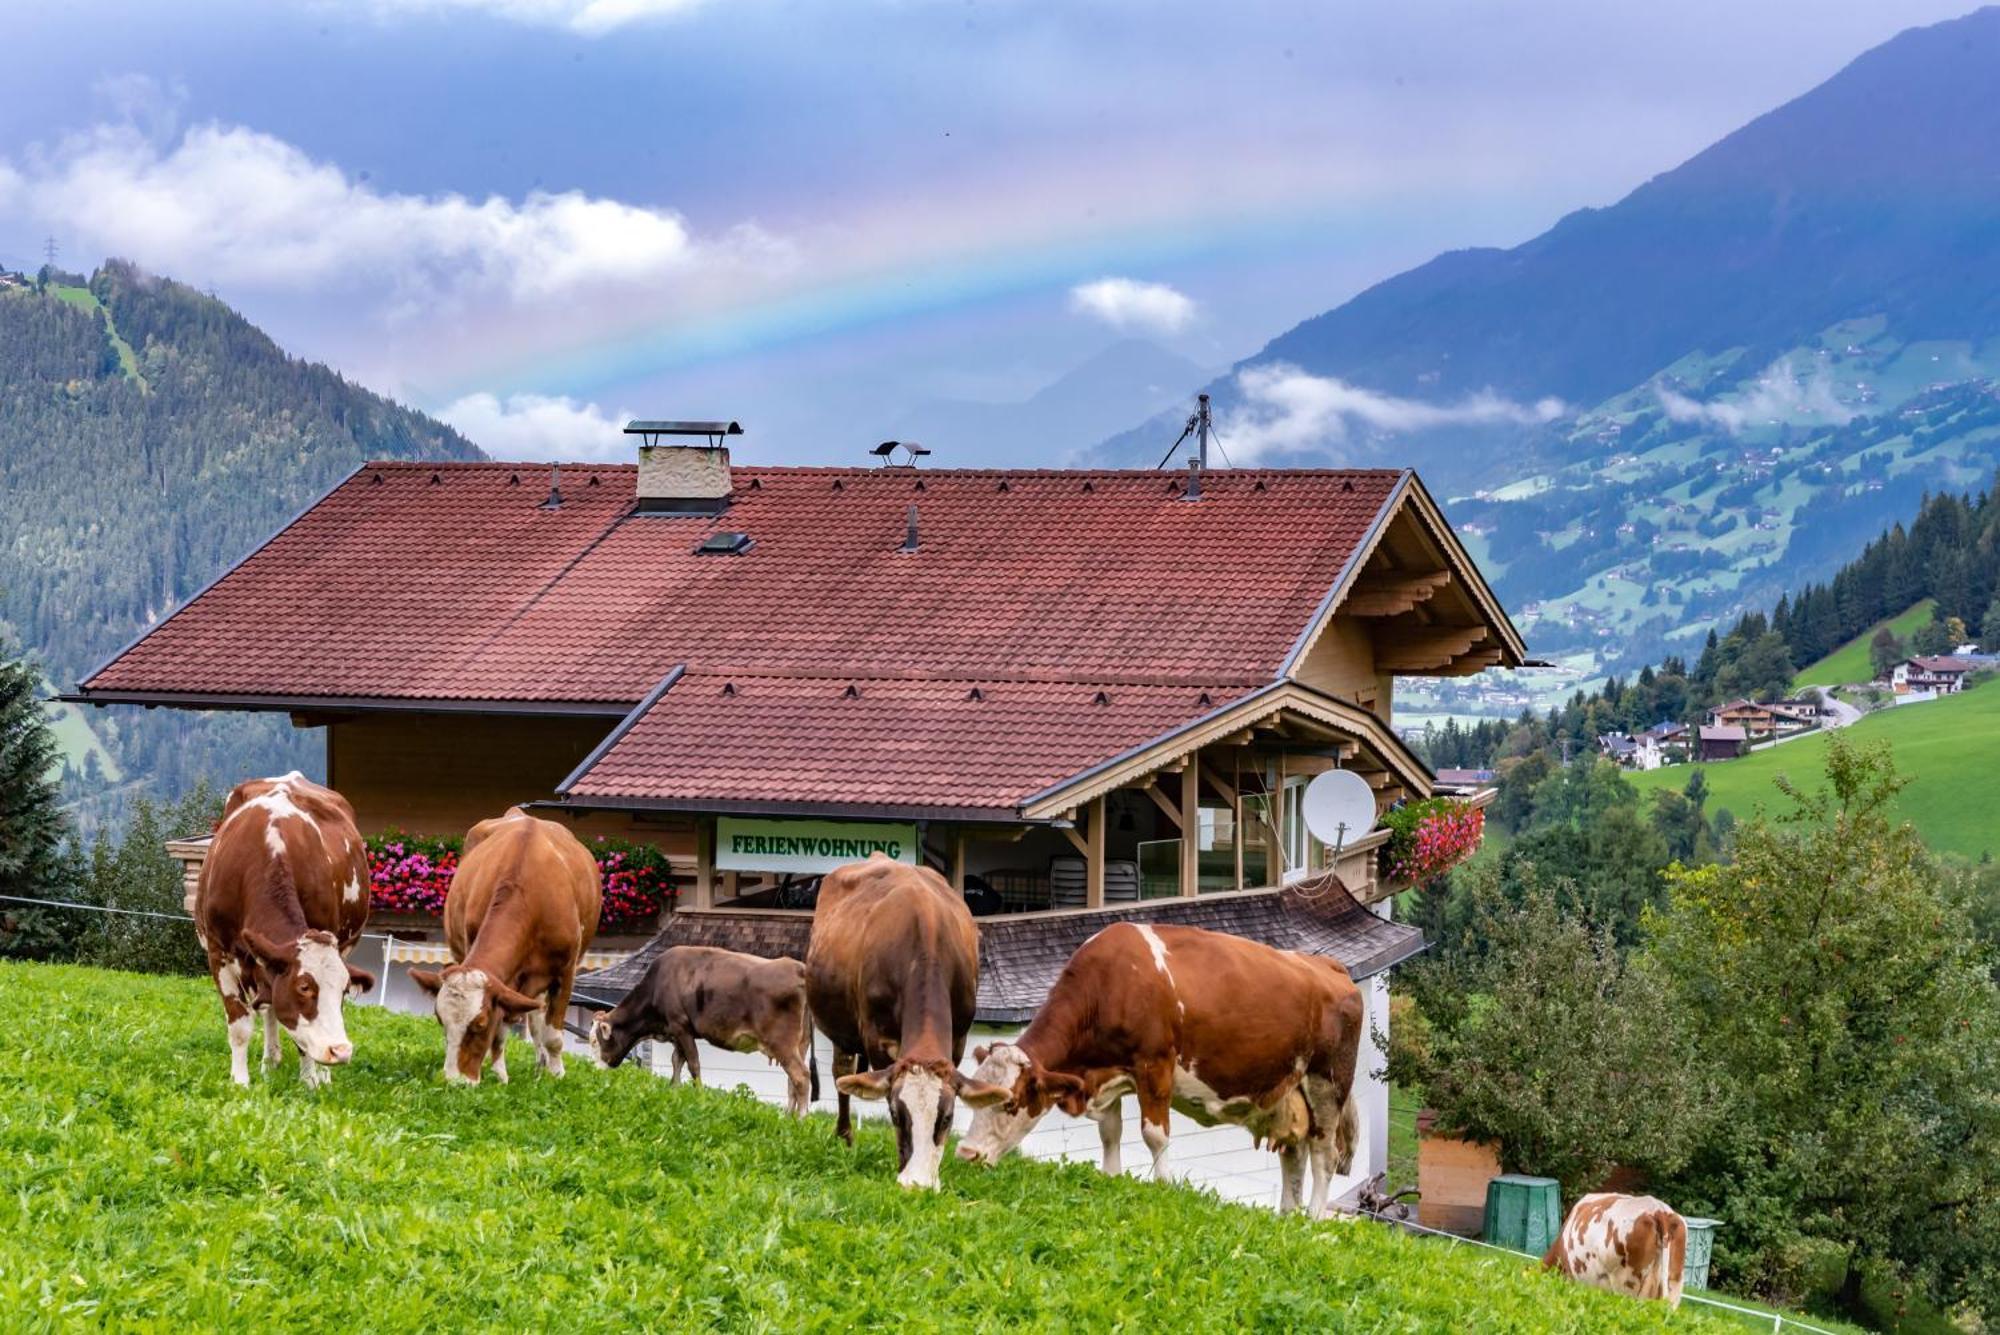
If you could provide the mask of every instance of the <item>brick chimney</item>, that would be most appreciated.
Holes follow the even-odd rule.
[[[636,494],[638,510],[651,513],[716,514],[728,508],[732,489],[729,449],[721,442],[727,436],[743,433],[736,422],[688,422],[634,421],[626,425],[624,433],[641,436]],[[705,437],[706,444],[693,444],[688,437]],[[663,438],[679,438],[667,443]]]

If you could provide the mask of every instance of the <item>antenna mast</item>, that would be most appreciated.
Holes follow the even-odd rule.
[[[1159,467],[1165,467],[1182,444],[1192,435],[1196,437],[1198,464],[1199,469],[1206,470],[1209,466],[1209,445],[1212,434],[1212,424],[1210,408],[1210,396],[1204,392],[1197,395],[1197,407],[1187,420],[1182,431],[1161,461]]]

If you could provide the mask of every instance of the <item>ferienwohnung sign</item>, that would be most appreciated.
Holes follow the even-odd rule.
[[[910,823],[842,822],[723,817],[717,818],[716,866],[719,870],[812,873],[824,873],[879,852],[892,859],[914,865],[917,861],[916,826]]]

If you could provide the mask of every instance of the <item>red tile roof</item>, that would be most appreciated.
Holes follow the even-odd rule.
[[[1180,477],[1160,472],[735,468],[735,501],[722,516],[633,515],[634,467],[565,468],[562,509],[546,510],[547,469],[514,465],[377,463],[360,470],[257,552],[85,681],[87,692],[634,704],[676,663],[704,672],[1248,684],[1271,680],[1403,476],[1395,471],[1224,471],[1208,474],[1201,503],[1179,501]],[[755,544],[743,555],[694,555],[702,538],[719,531],[747,532]],[[919,506],[920,549],[901,552],[908,505]]]
[[[648,708],[566,790],[571,801],[615,800],[716,811],[736,802],[771,811],[773,793],[802,809],[891,806],[1010,817],[1027,797],[1247,694],[1242,686],[1090,684],[1077,682],[928,680],[687,673]]]

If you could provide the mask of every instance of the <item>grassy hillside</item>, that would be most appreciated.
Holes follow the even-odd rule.
[[[1831,653],[1801,670],[1795,679],[1794,688],[1816,685],[1826,686],[1866,682],[1872,679],[1870,644],[1874,636],[1885,626],[1904,641],[1929,621],[1934,600],[1926,599],[1897,616],[1878,622]]]
[[[1863,718],[1844,733],[1856,745],[1887,739],[1892,745],[1899,770],[1912,781],[1898,799],[1897,813],[1913,823],[1931,848],[1976,858],[1989,850],[2000,855],[2000,827],[1993,815],[2000,807],[2000,775],[1992,764],[1989,741],[2000,734],[2000,689],[1991,685],[1935,701],[1886,709]],[[1808,788],[1817,785],[1823,772],[1826,735],[1815,734],[1726,763],[1705,766],[1710,811],[1726,808],[1745,819],[1759,806],[1779,808],[1785,803],[1772,782],[1782,772]],[[1691,770],[1687,766],[1632,774],[1631,779],[1644,792],[1685,786]]]
[[[300,1087],[293,1067],[243,1093],[228,1084],[220,1010],[206,981],[157,979],[60,966],[0,965],[0,1218],[0,1307],[31,1326],[272,1329],[511,1329],[965,1327],[1448,1330],[1732,1329],[1691,1307],[1677,1315],[1547,1277],[1533,1263],[1412,1239],[1371,1224],[1284,1219],[1182,1190],[1017,1160],[987,1171],[948,1160],[942,1192],[917,1195],[894,1186],[893,1138],[884,1123],[863,1126],[858,1153],[839,1145],[823,1115],[797,1126],[747,1096],[673,1087],[635,1068],[605,1073],[578,1062],[563,1083],[521,1074],[511,1087],[443,1088],[436,1026],[366,1008],[353,1017],[359,1059],[316,1096]]]

